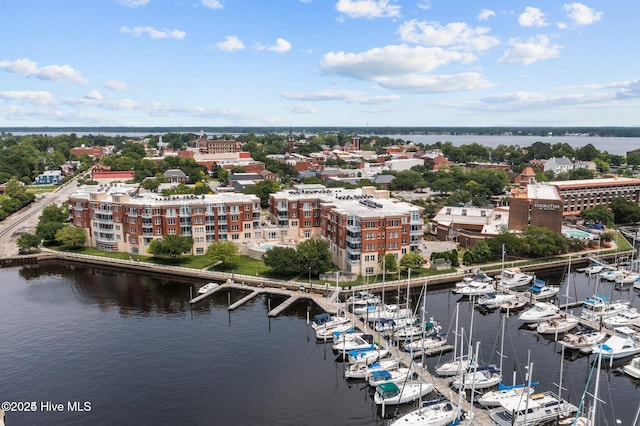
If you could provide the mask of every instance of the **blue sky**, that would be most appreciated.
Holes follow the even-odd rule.
[[[638,51],[640,4],[637,0],[566,2],[559,1],[363,0],[6,0],[0,2],[2,48],[0,52],[0,127],[23,126],[311,126],[639,126],[640,71]]]

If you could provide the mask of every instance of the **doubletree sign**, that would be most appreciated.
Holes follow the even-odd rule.
[[[541,203],[534,203],[534,206],[536,209],[553,211],[563,208],[561,204]]]

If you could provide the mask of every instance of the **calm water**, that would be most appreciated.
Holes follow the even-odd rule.
[[[194,283],[98,269],[62,265],[0,269],[0,299],[2,303],[0,353],[0,400],[64,403],[64,412],[44,412],[7,414],[7,426],[75,424],[106,425],[246,425],[261,424],[284,425],[384,425],[363,382],[347,383],[342,377],[343,363],[337,362],[328,345],[318,344],[305,321],[308,305],[302,302],[275,319],[267,318],[268,305],[275,306],[283,299],[260,297],[231,313],[226,310],[228,293],[221,293],[191,310],[188,301]],[[507,319],[504,370],[509,382],[515,364],[519,377],[530,353],[535,380],[540,382],[539,390],[553,390],[560,376],[560,346],[522,327],[516,316]],[[615,424],[615,418],[630,426],[640,399],[639,383],[610,369],[603,369],[600,397],[607,401],[600,424]],[[466,331],[474,314],[474,340],[480,339],[483,360],[498,363],[500,313],[482,314],[462,302],[459,318]],[[575,404],[583,391],[591,359],[584,357],[564,357],[564,391]],[[427,310],[448,329],[459,298],[446,289],[428,291]],[[595,282],[578,273],[569,296],[583,298],[595,292]],[[610,284],[602,284],[599,292],[628,300],[640,307],[636,291],[613,292]],[[67,401],[91,402],[90,412],[68,412]],[[545,277],[557,285],[564,274],[560,270]],[[395,300],[398,294],[395,287],[384,292],[387,301]],[[433,357],[428,360],[430,367],[443,360]],[[243,295],[239,292],[231,293],[232,303]],[[406,289],[400,288],[400,299],[406,300]],[[418,293],[410,295],[415,305]],[[319,311],[312,305],[310,315]]]

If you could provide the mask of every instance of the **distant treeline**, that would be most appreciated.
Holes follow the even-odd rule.
[[[606,137],[640,137],[640,127],[330,127],[308,127],[303,126],[290,128],[296,134],[310,134],[337,133],[350,134],[355,132],[361,135],[410,135],[414,134],[471,135],[501,135],[505,134],[518,135],[531,135],[546,136],[550,134],[557,136],[568,134],[575,134]],[[289,133],[290,127],[207,127],[202,127],[10,127],[0,128],[0,132],[7,133],[29,133],[38,134],[61,133],[93,133],[100,134],[104,133],[121,134],[139,133],[146,134],[187,133],[199,134],[201,130],[209,134],[238,134],[253,133],[258,134]]]

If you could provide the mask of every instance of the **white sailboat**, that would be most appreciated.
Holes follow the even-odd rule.
[[[429,394],[434,388],[433,384],[421,382],[404,383],[399,385],[391,382],[389,383],[384,383],[376,387],[374,398],[375,403],[379,405],[395,405],[408,403],[412,402]]]
[[[392,370],[398,368],[400,364],[398,357],[393,359],[383,359],[370,364],[352,364],[345,370],[344,375],[346,379],[366,379],[369,375],[375,371],[386,370]]]
[[[454,405],[447,398],[439,398],[439,399],[422,402],[419,408],[395,420],[394,424],[410,426],[446,426],[454,423],[462,416],[462,410]]]

